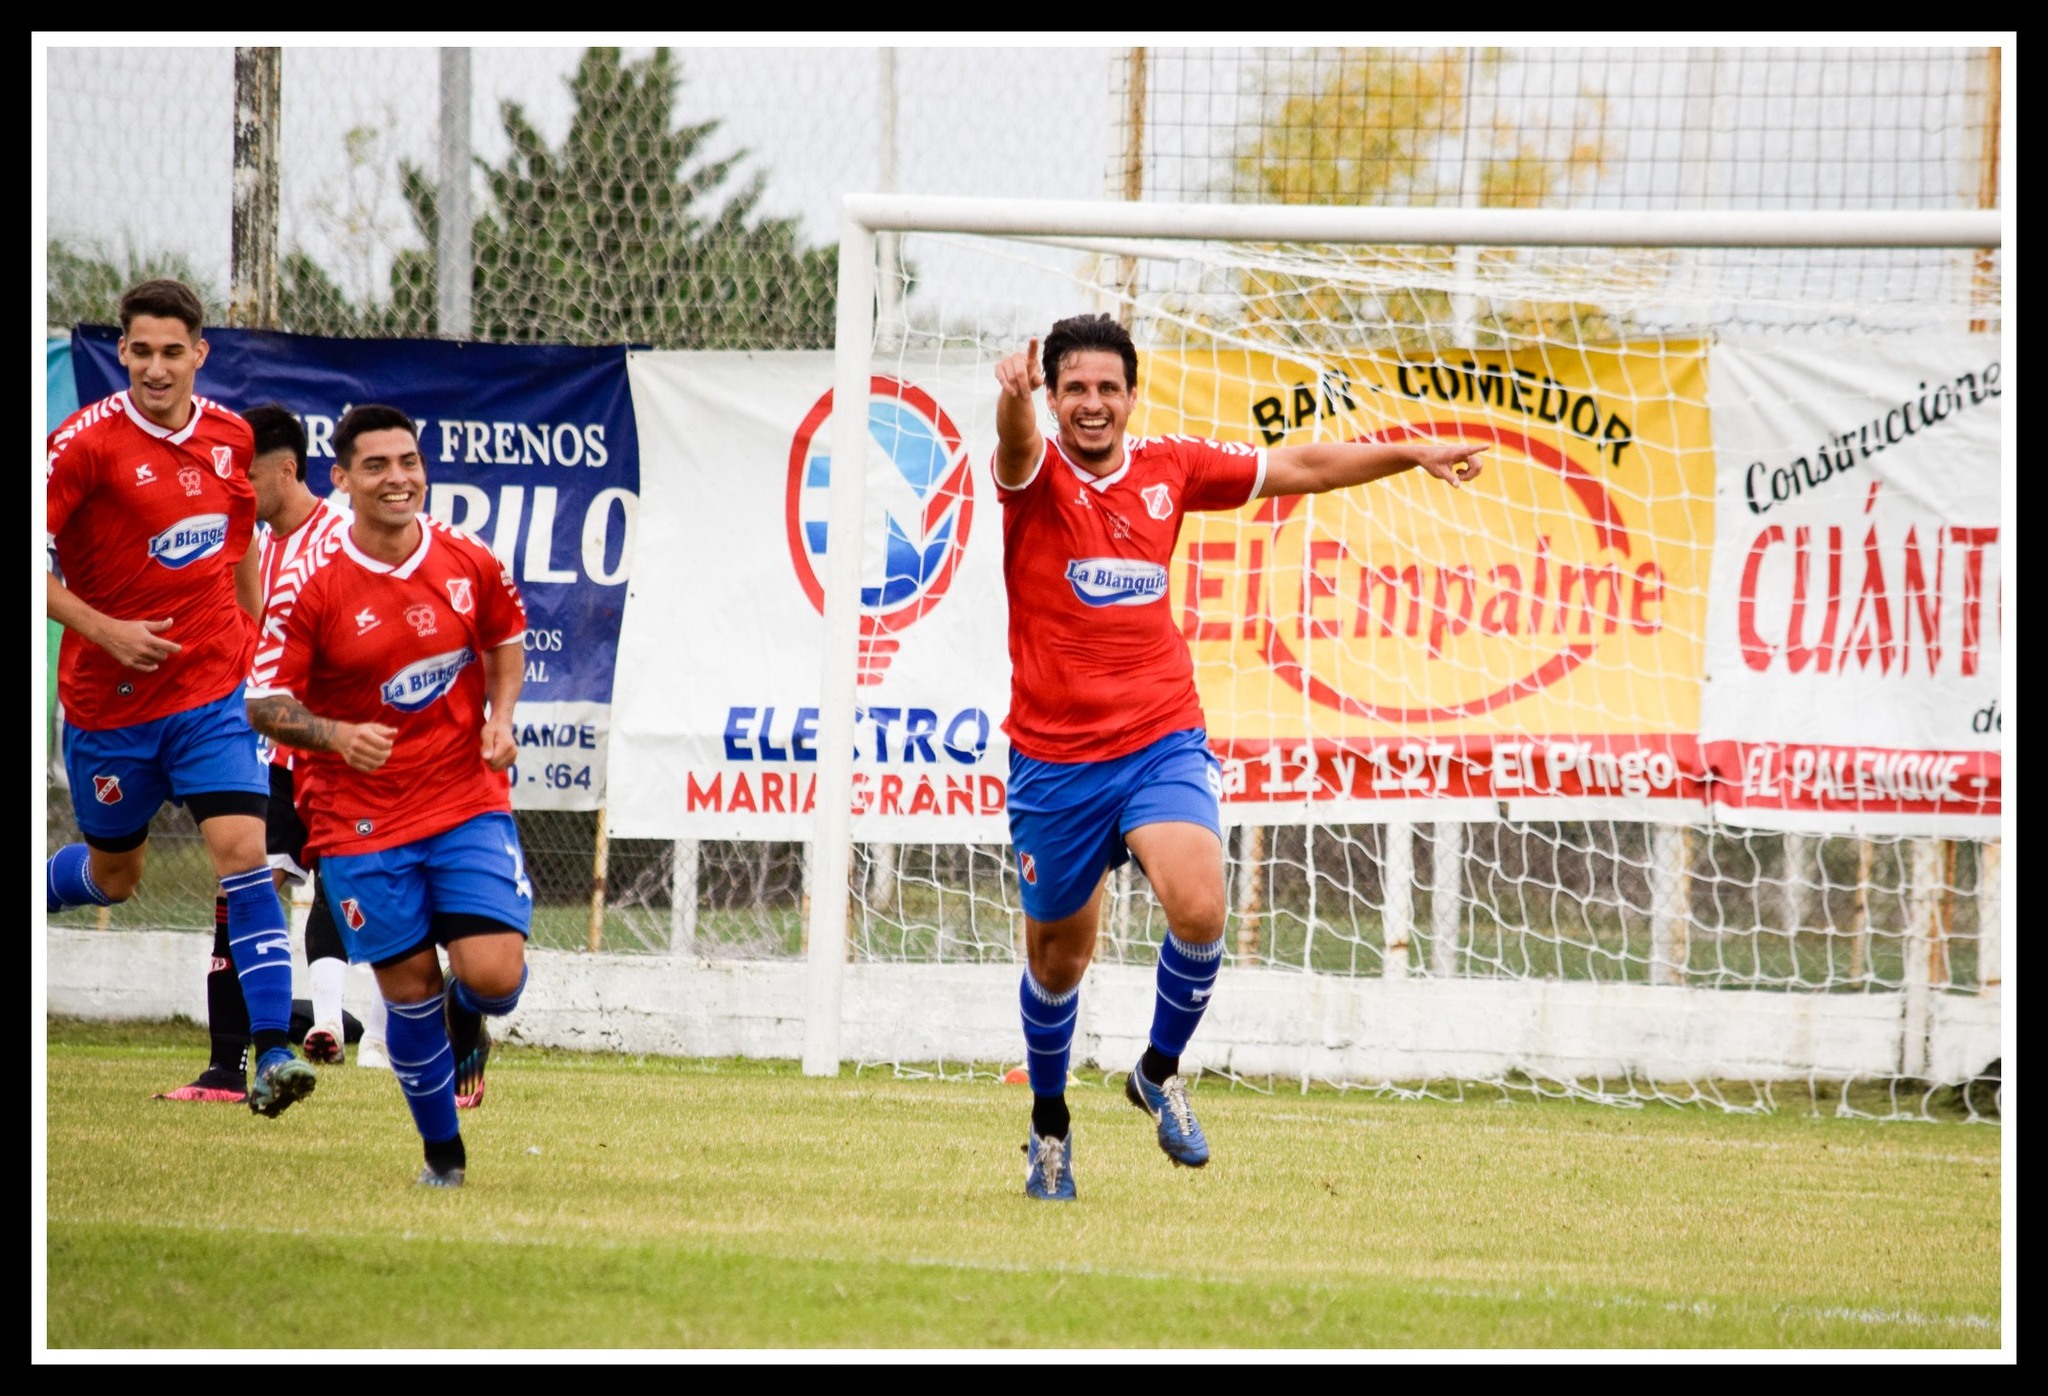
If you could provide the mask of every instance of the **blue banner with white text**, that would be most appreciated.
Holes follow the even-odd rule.
[[[276,401],[301,418],[309,437],[308,484],[330,494],[333,426],[351,405],[376,401],[398,407],[417,422],[429,483],[429,514],[479,537],[513,571],[528,609],[526,678],[517,716],[520,751],[513,797],[520,808],[590,809],[601,806],[615,662],[639,502],[639,453],[623,347],[580,348],[401,340],[355,340],[209,327],[197,391],[236,410]],[[79,400],[89,403],[127,386],[115,328],[79,326],[71,337]]]

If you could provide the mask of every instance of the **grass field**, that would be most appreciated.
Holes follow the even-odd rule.
[[[1604,1108],[1568,1102],[1416,1101],[1200,1086],[1195,1099],[1217,1155],[1200,1173],[1172,1169],[1113,1079],[1075,1089],[1077,1206],[1030,1203],[1021,1194],[1026,1090],[984,1081],[904,1081],[873,1072],[815,1081],[788,1063],[678,1061],[509,1049],[494,1059],[487,1104],[464,1117],[471,1181],[458,1193],[415,1188],[419,1145],[388,1072],[329,1068],[315,1096],[273,1122],[236,1108],[152,1101],[204,1061],[204,1034],[195,1026],[48,1022],[47,1349],[233,1348],[720,1349],[846,1348],[1771,1349],[2001,1348],[2001,1130],[1995,1127]]]

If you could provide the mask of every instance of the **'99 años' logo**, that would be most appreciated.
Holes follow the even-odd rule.
[[[867,417],[867,522],[862,545],[859,683],[877,683],[901,642],[894,637],[936,605],[946,592],[968,540],[973,507],[971,466],[955,425],[933,399],[919,388],[885,375],[872,377]],[[829,390],[813,405],[796,432],[790,452],[786,493],[786,523],[793,570],[812,606],[823,613],[822,564],[828,548],[828,502],[833,460],[823,431],[831,417],[834,396]]]

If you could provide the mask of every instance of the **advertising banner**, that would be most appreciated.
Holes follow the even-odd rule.
[[[622,638],[609,826],[616,836],[807,839],[814,830],[825,567],[827,490],[839,460],[830,353],[632,353],[627,368],[651,474],[642,537]],[[967,360],[923,372],[914,384],[876,375],[855,460],[868,473],[854,785],[855,837],[870,841],[1005,841],[1007,745],[1000,731],[1009,682],[998,519],[987,462],[993,443],[994,384],[986,362]]]
[[[398,407],[418,422],[429,482],[429,514],[480,537],[513,572],[529,613],[525,684],[516,715],[521,752],[514,773],[513,801],[519,808],[590,809],[603,805],[618,636],[639,508],[640,456],[622,348],[573,348],[392,340],[348,340],[209,327],[209,355],[196,384],[200,393],[236,409],[277,401],[302,418],[309,435],[309,486],[328,494],[334,424],[351,405],[376,401]],[[127,386],[112,328],[79,327],[71,342],[81,401],[92,401]]]
[[[1696,808],[1704,797],[1695,740],[1713,482],[1699,348],[1690,344],[1576,357],[1569,368],[1474,354],[1457,367],[1359,359],[1302,382],[1278,356],[1147,353],[1133,433],[1181,431],[1273,445],[1372,433],[1488,442],[1486,474],[1461,491],[1415,474],[1330,496],[1274,500],[1189,519],[1171,567],[1169,604],[1192,648],[1213,745],[1224,762],[1226,821],[1490,818],[1509,800],[1535,818]],[[628,365],[649,477],[644,536],[663,540],[639,559],[623,634],[610,826],[617,836],[805,839],[813,829],[826,499],[832,466],[830,354],[633,354]],[[864,445],[868,493],[854,802],[857,839],[999,841],[1005,838],[1007,620],[992,477],[994,379],[985,360],[922,368],[915,383],[875,376]]]
[[[1758,339],[1716,345],[1711,396],[1721,480],[1700,734],[1723,817],[1747,825],[1828,832],[1998,834],[2001,811],[2001,473],[2003,377],[1998,336],[1960,334],[1838,344]]]
[[[1359,438],[1486,443],[1481,477],[1459,489],[1414,470],[1355,489],[1264,500],[1236,514],[1191,517],[1174,564],[1175,599],[1237,819],[1248,822],[1495,818],[1503,802],[1511,818],[1681,818],[1705,799],[1694,740],[1714,483],[1701,345],[1662,343],[1551,356],[1477,352],[1322,361],[1316,368],[1258,352],[1148,356],[1135,433],[1182,431],[1190,417],[1226,424],[1215,433],[1275,446]]]

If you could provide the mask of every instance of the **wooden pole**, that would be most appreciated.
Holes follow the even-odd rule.
[[[2000,841],[1994,837],[1979,844],[1976,894],[1979,926],[1978,971],[1980,996],[1997,997],[2002,990],[2002,858]]]
[[[608,868],[608,838],[604,809],[601,805],[597,812],[595,845],[593,858],[587,945],[588,951],[595,952],[601,948]]]
[[[247,328],[276,328],[278,324],[279,120],[281,101],[281,48],[244,47],[234,49],[235,94],[231,226],[231,285],[227,324]]]
[[[1238,924],[1236,940],[1237,957],[1242,965],[1259,964],[1262,909],[1264,846],[1263,826],[1245,825],[1239,830],[1239,877],[1237,901]]]
[[[1384,956],[1383,975],[1390,979],[1404,979],[1409,975],[1414,919],[1413,888],[1413,826],[1406,822],[1390,822],[1382,827],[1381,876]]]

